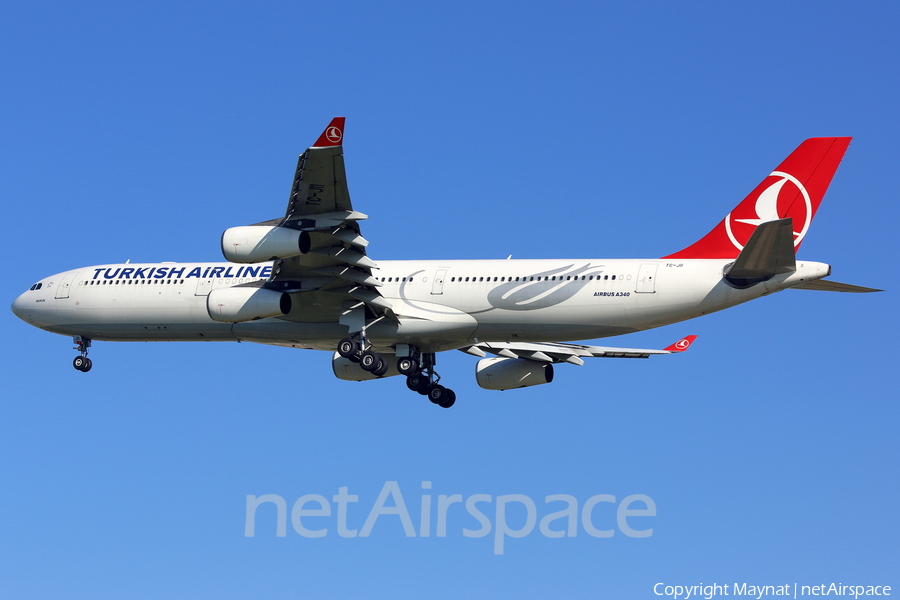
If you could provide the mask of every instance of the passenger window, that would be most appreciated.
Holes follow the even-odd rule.
[[[612,278],[612,280],[615,280],[616,279],[616,275],[613,275]]]

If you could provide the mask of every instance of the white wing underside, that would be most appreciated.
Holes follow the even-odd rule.
[[[341,146],[310,147],[299,158],[285,216],[278,225],[309,232],[310,250],[304,254],[275,261],[269,285],[274,289],[291,292],[295,307],[292,313],[282,317],[289,320],[313,318],[320,321],[338,321],[348,325],[350,332],[359,331],[368,319],[380,317],[392,304],[382,296],[378,288],[382,285],[371,272],[378,265],[365,254],[369,242],[361,236],[358,222],[367,218],[365,214],[353,210],[348,189]]]
[[[652,355],[674,353],[669,350],[605,347],[564,343],[478,343],[460,350],[475,356],[483,357],[489,354],[507,358],[519,358],[541,362],[554,363],[567,362],[573,364],[580,365],[584,363],[583,358],[590,357],[631,358],[647,358]]]

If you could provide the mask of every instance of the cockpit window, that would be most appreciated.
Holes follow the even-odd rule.
[[[35,283],[30,289],[30,291],[33,291],[41,289],[42,285],[42,283]]]

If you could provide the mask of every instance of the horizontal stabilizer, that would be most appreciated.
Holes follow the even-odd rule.
[[[726,275],[726,280],[739,287],[748,286],[768,279],[775,275],[796,271],[792,225],[792,220],[788,218],[763,223],[758,226]]]
[[[879,292],[884,290],[860,286],[821,279],[807,282],[794,286],[790,289],[801,289],[821,291],[860,293]]]

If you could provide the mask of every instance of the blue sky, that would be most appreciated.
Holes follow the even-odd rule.
[[[40,277],[77,267],[114,262],[219,260],[222,230],[283,215],[296,159],[335,114],[347,116],[345,154],[354,206],[371,217],[362,224],[372,258],[659,257],[700,238],[807,136],[855,136],[799,255],[834,265],[834,280],[888,289],[869,296],[789,291],[704,318],[603,343],[660,348],[690,333],[701,336],[687,355],[560,366],[552,385],[499,393],[476,387],[473,358],[457,352],[439,356],[440,372],[460,396],[453,410],[441,410],[406,390],[400,378],[356,384],[334,379],[327,354],[242,344],[95,343],[89,375],[71,369],[71,341],[30,327],[7,312],[3,318],[4,397],[0,410],[0,595],[13,598],[478,597],[655,598],[653,584],[741,583],[899,585],[896,365],[898,326],[890,265],[897,252],[899,10],[892,3],[650,3],[604,4],[566,1],[553,3],[152,3],[6,2],[0,10],[0,181],[9,252],[1,287],[8,303]],[[246,496],[277,493],[291,505],[303,495],[356,494],[347,523],[360,530],[386,481],[396,481],[418,529],[421,494],[440,495],[523,495],[535,501],[539,518],[564,506],[544,503],[546,495],[569,494],[581,505],[597,494],[650,496],[658,514],[628,521],[654,530],[649,538],[575,536],[506,538],[503,556],[493,554],[495,536],[464,537],[479,524],[456,504],[449,513],[447,537],[407,538],[397,515],[382,515],[368,538],[341,538],[333,516],[307,518],[329,532],[320,539],[275,535],[274,505],[259,509],[256,537],[244,537]],[[603,503],[593,513],[598,528],[615,527],[615,506]],[[525,506],[510,505],[510,527],[525,524]]]

